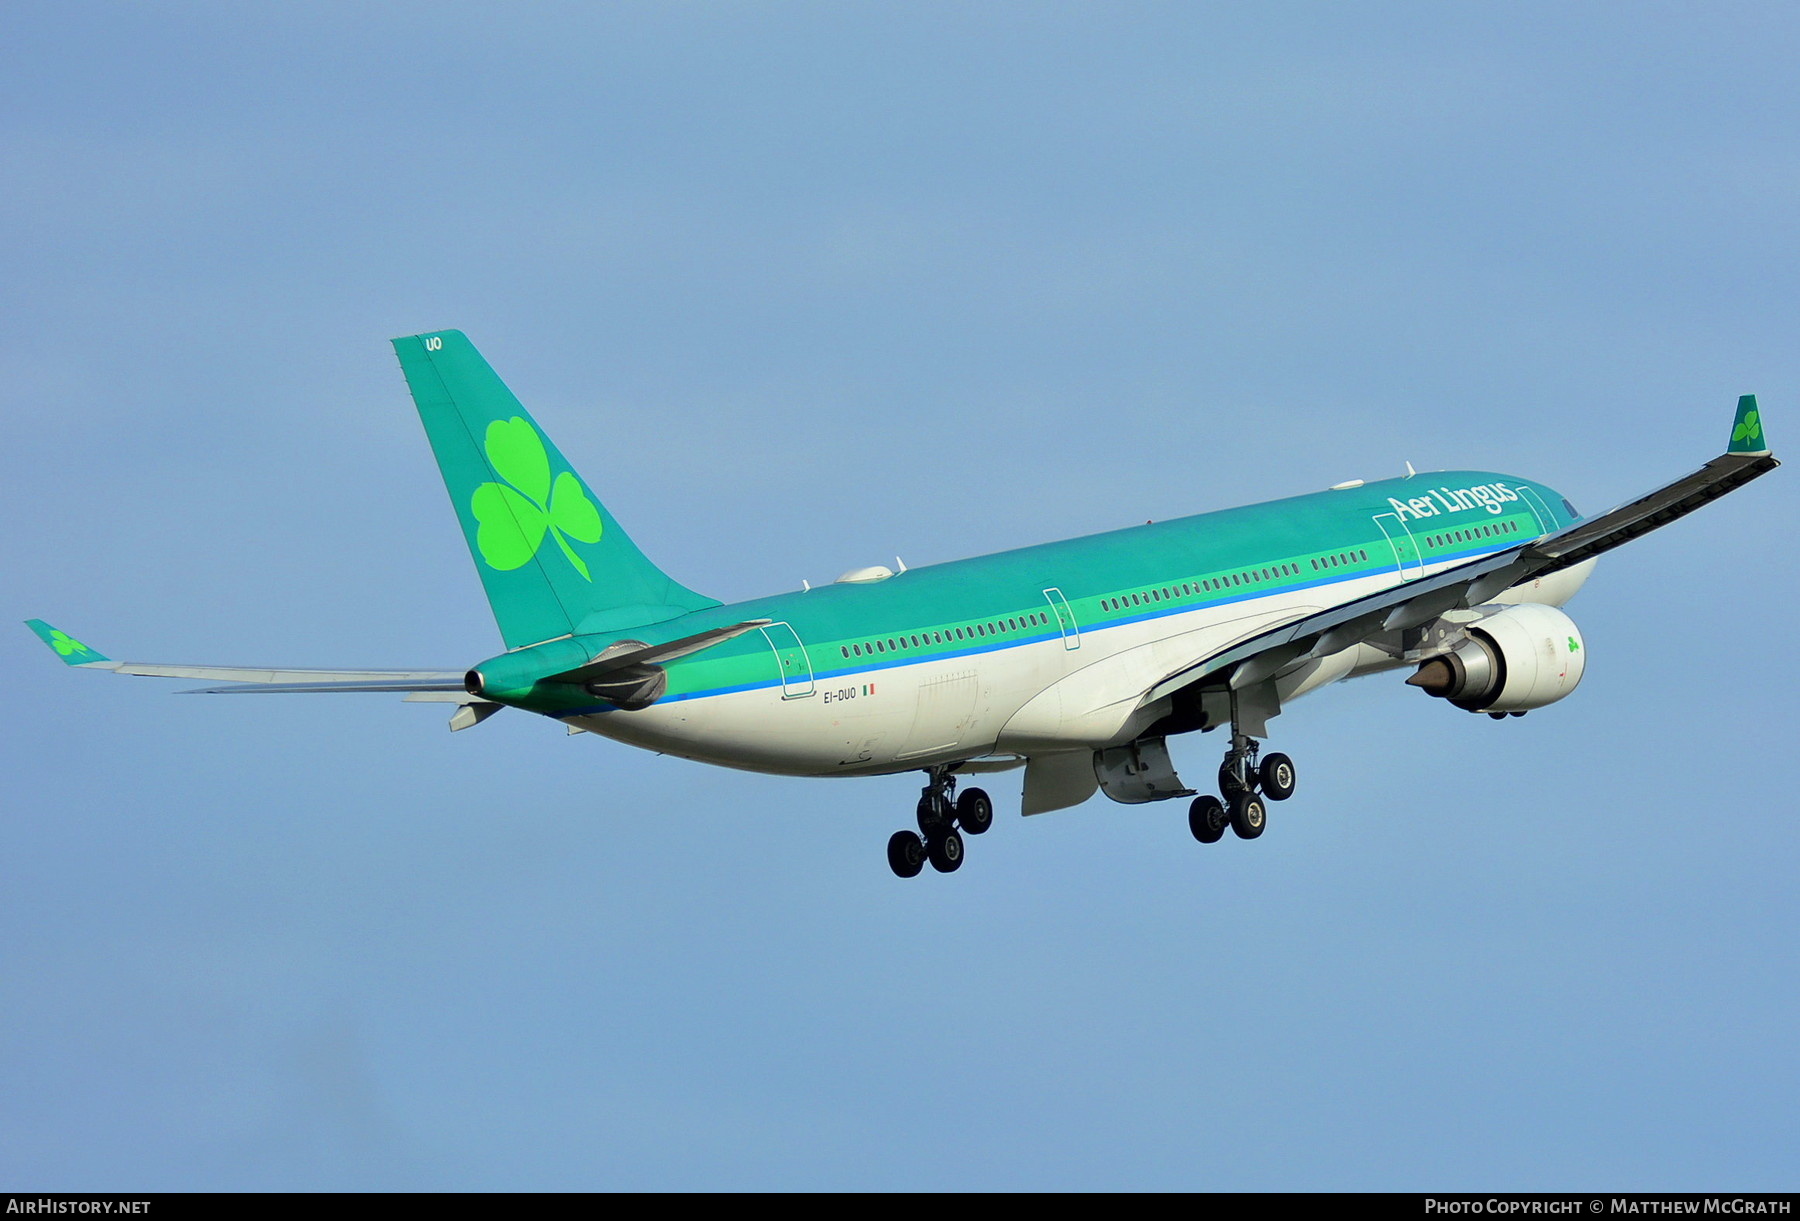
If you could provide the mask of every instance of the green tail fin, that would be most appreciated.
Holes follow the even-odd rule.
[[[604,631],[658,622],[721,603],[693,592],[666,576],[643,555],[462,332],[446,330],[392,340],[506,645],[515,648],[580,631]]]
[[[1769,451],[1755,395],[1740,396],[1728,453],[1763,453]]]

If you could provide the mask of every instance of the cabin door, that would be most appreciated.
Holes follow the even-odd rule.
[[[1549,533],[1554,527],[1555,519],[1545,503],[1534,489],[1523,486],[1515,486],[1514,490],[1521,496],[1538,520],[1540,533]]]
[[[1044,595],[1052,608],[1055,619],[1061,631],[1066,651],[1080,648],[1080,636],[1079,629],[1072,611],[1060,588],[1053,587],[1043,590]]]
[[[813,696],[815,689],[813,670],[805,647],[789,624],[785,622],[779,622],[760,629],[772,648],[776,659],[784,700]]]
[[[1408,526],[1396,513],[1374,515],[1373,521],[1381,529],[1389,544],[1398,570],[1404,580],[1410,581],[1422,575],[1423,567],[1422,554]]]

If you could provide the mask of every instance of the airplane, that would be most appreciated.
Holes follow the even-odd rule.
[[[1405,682],[1455,708],[1504,720],[1556,703],[1575,690],[1585,672],[1585,639],[1562,607],[1588,578],[1598,557],[1776,469],[1754,395],[1740,397],[1728,449],[1693,473],[1590,519],[1550,486],[1507,474],[1464,470],[1341,483],[1325,491],[919,568],[860,567],[823,586],[726,605],[681,585],[649,561],[463,334],[447,329],[392,340],[506,648],[462,671],[336,670],[117,662],[39,619],[26,622],[70,667],[221,682],[196,694],[385,692],[454,706],[449,728],[460,731],[514,707],[632,746],[721,766],[789,776],[873,776],[921,770],[926,778],[911,826],[890,836],[887,862],[898,877],[959,868],[968,836],[992,826],[994,801],[962,778],[1022,768],[1021,812],[1028,816],[1081,805],[1098,791],[1123,804],[1189,798],[1189,832],[1201,843],[1262,835],[1270,803],[1293,796],[1297,769],[1285,753],[1261,753],[1269,722],[1294,700],[1329,683],[1372,673],[1412,670]],[[1195,793],[1175,773],[1168,737],[1225,729],[1217,795]]]

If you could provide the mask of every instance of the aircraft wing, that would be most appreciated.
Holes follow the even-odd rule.
[[[219,681],[235,684],[183,693],[401,692],[463,692],[463,671],[377,670],[340,670],[303,668],[165,664],[115,661],[41,620],[32,619],[25,623],[70,666],[130,675]]]
[[[1145,694],[1145,703],[1197,684],[1216,682],[1229,670],[1228,685],[1239,688],[1267,679],[1297,661],[1333,654],[1378,633],[1420,626],[1453,609],[1480,605],[1508,588],[1589,560],[1669,523],[1741,487],[1780,465],[1767,448],[1754,395],[1741,397],[1729,450],[1696,471],[1605,513],[1481,559],[1273,628],[1166,676]]]

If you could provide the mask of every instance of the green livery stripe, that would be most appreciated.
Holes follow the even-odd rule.
[[[702,612],[631,635],[652,644],[754,617],[788,624],[804,644],[816,683],[898,666],[943,660],[1062,637],[1057,606],[1043,591],[1058,590],[1083,634],[1134,622],[1386,573],[1398,577],[1401,565],[1463,560],[1516,545],[1568,523],[1570,516],[1547,509],[1562,499],[1549,489],[1503,476],[1460,471],[1328,492],[912,570],[878,583],[821,587]],[[761,633],[751,633],[667,665],[669,701],[780,685],[775,651]],[[577,688],[548,685],[517,698],[540,711],[566,715],[603,710]],[[1521,494],[1495,508],[1415,494],[1428,480],[1448,493],[1469,484],[1531,491],[1536,508]],[[1374,518],[1381,514],[1393,530],[1398,506],[1409,508],[1401,556]],[[596,654],[613,638],[567,641]]]

